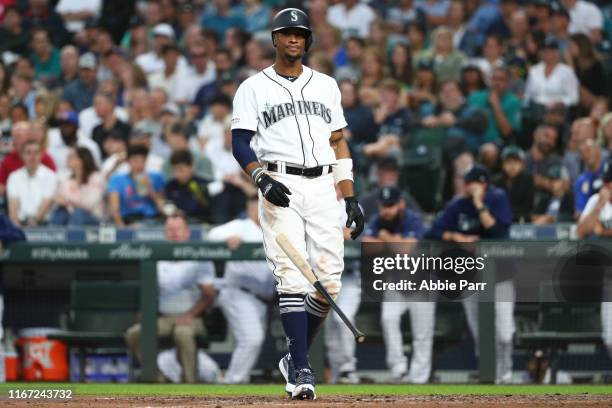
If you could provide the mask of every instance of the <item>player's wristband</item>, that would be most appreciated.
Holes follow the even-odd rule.
[[[333,167],[333,174],[335,182],[338,183],[343,180],[348,180],[353,181],[353,162],[351,158],[344,158],[342,159],[338,159],[336,166]]]
[[[263,177],[265,174],[264,169],[260,167],[256,167],[253,171],[252,170],[251,177],[254,182],[257,186],[259,182],[262,176]]]

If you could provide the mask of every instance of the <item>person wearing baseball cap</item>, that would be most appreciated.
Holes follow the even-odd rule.
[[[152,45],[152,50],[139,56],[135,60],[136,64],[142,69],[147,76],[157,72],[163,72],[165,68],[165,63],[162,57],[162,51],[164,47],[175,43],[175,33],[173,27],[166,23],[161,23],[154,26],[151,32],[153,38]]]
[[[567,190],[564,174],[564,168],[559,164],[552,164],[546,171],[546,176],[549,180],[550,186],[550,190],[543,194],[538,195],[534,203],[534,208],[531,221],[535,224],[550,224],[558,222],[574,222],[574,198],[571,192]]]
[[[62,100],[69,101],[75,111],[79,112],[88,107],[92,106],[93,102],[93,97],[97,88],[97,82],[96,78],[97,72],[97,62],[94,54],[88,52],[82,55],[79,59],[79,78],[68,84],[64,89]]]
[[[513,222],[527,222],[530,220],[534,197],[534,189],[533,176],[525,170],[525,153],[518,145],[508,145],[501,151],[502,167],[502,171],[492,178],[493,184],[505,191],[510,201],[513,218]]]
[[[589,198],[579,219],[577,231],[579,238],[583,239],[591,235],[602,237],[612,237],[612,158],[609,158],[603,165],[601,177],[602,185],[598,192],[594,194]]]
[[[386,362],[395,383],[427,383],[431,374],[433,336],[435,321],[435,302],[428,302],[398,293],[386,292],[383,299],[381,311],[381,321],[383,329],[383,336],[386,348]],[[395,187],[388,186],[380,188],[378,200],[379,204],[378,212],[367,225],[362,242],[397,243],[415,243],[422,238],[424,231],[422,219],[418,213],[406,208],[401,191]],[[410,313],[411,330],[413,334],[412,349],[412,358],[409,365],[405,354],[401,331],[401,318],[406,312]]]
[[[509,231],[512,220],[512,213],[509,199],[505,191],[490,184],[490,177],[488,169],[484,165],[476,164],[464,174],[465,188],[464,195],[456,198],[450,202],[434,222],[425,237],[430,239],[461,243],[491,239],[502,240],[509,239]],[[496,383],[510,383],[512,379],[512,362],[514,326],[514,301],[504,301],[495,303],[496,327],[495,339],[496,343]],[[507,273],[513,269],[510,264],[508,268],[503,268],[500,261],[497,268],[495,290],[497,298],[511,298],[514,291],[514,285]],[[476,294],[463,299],[464,309],[470,330],[474,339],[477,351],[479,338],[476,329],[478,325],[478,303]]]

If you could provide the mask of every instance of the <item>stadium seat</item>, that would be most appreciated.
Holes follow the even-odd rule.
[[[442,148],[424,143],[412,144],[409,148],[404,151],[400,179],[400,187],[408,190],[425,212],[432,213],[439,209],[442,203],[442,199],[445,176],[445,169],[442,163]]]
[[[128,327],[134,323],[139,306],[139,285],[137,281],[121,282],[100,282],[74,281],[71,286],[70,306],[66,330],[49,336],[50,339],[58,340],[66,343],[71,348],[76,348],[78,352],[79,366],[79,381],[84,383],[85,375],[85,361],[87,354],[93,352],[102,347],[106,348],[110,347],[124,349],[125,345],[124,334]]]

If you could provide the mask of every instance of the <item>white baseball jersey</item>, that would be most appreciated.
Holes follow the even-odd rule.
[[[293,82],[277,74],[271,66],[245,80],[239,87],[234,98],[231,128],[256,131],[250,145],[260,162],[285,162],[307,167],[336,164],[336,159],[329,142],[332,132],[347,126],[343,113],[339,88],[336,82],[333,78],[304,66],[302,74]]]

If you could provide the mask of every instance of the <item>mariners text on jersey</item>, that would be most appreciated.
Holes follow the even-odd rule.
[[[314,101],[305,101],[297,100],[295,102],[295,106],[291,103],[286,103],[275,105],[261,112],[264,120],[264,127],[267,128],[270,126],[283,119],[296,115],[295,109],[297,109],[297,115],[316,115],[321,116],[326,123],[331,123],[331,109],[327,108],[324,104]]]

